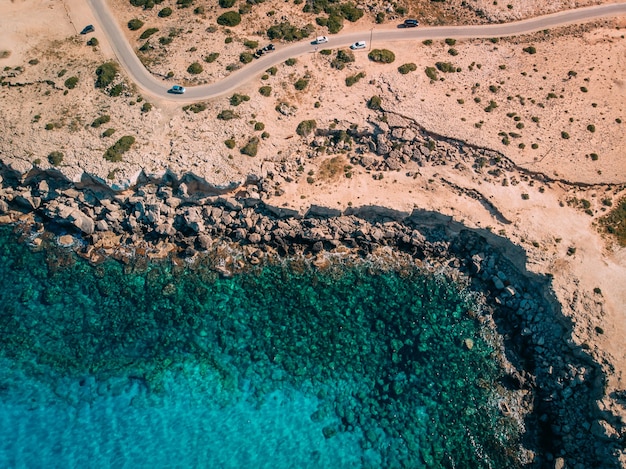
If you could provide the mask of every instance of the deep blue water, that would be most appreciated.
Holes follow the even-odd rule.
[[[494,386],[501,374],[491,346],[468,311],[479,308],[472,295],[444,277],[425,273],[416,268],[387,271],[366,263],[319,271],[300,260],[285,260],[224,279],[202,264],[180,268],[168,262],[153,263],[140,272],[112,261],[94,267],[66,252],[52,249],[35,254],[2,227],[0,243],[0,467],[179,467],[244,468],[473,467],[514,467],[509,455],[518,437],[510,422],[499,414]],[[465,338],[474,340],[472,349],[465,346]]]

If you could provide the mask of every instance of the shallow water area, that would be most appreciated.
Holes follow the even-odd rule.
[[[3,338],[0,350],[0,465],[7,467],[516,467],[517,427],[499,411],[495,387],[501,374],[494,350],[475,317],[480,308],[479,298],[446,278],[411,267],[397,271],[366,262],[334,266],[321,272],[301,259],[290,259],[223,279],[204,263],[182,268],[161,261],[138,273],[111,261],[94,267],[63,251],[31,252],[5,229],[0,233],[0,333]]]

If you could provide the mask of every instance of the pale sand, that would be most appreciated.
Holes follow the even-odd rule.
[[[154,109],[142,114],[131,85],[126,97],[111,98],[93,88],[94,69],[114,55],[96,26],[97,50],[84,45],[86,38],[75,35],[84,25],[95,22],[88,7],[81,1],[16,0],[3,7],[1,48],[12,53],[0,61],[0,67],[24,66],[24,72],[4,81],[28,85],[0,88],[0,153],[3,161],[25,172],[37,159],[41,168],[49,167],[46,157],[51,151],[62,150],[65,156],[61,171],[77,180],[84,171],[106,180],[113,169],[119,170],[109,182],[121,185],[142,170],[159,175],[167,168],[176,173],[192,172],[217,185],[242,180],[250,173],[293,171],[302,163],[304,170],[294,182],[281,182],[284,194],[271,202],[305,210],[311,203],[340,208],[373,204],[408,210],[417,207],[446,213],[470,226],[489,227],[525,247],[530,271],[554,274],[554,290],[574,324],[573,340],[589,344],[595,356],[616,371],[608,374],[610,391],[625,388],[626,354],[626,251],[599,234],[594,224],[605,209],[600,201],[608,196],[614,202],[626,192],[626,124],[615,122],[619,118],[626,122],[626,61],[625,18],[512,39],[492,43],[486,40],[456,42],[457,56],[451,56],[442,41],[427,47],[420,43],[375,44],[395,51],[395,63],[387,65],[370,64],[365,52],[356,54],[358,60],[340,72],[330,68],[328,58],[320,55],[299,58],[296,67],[279,66],[277,75],[264,81],[257,77],[239,91],[252,99],[233,109],[242,117],[225,123],[214,118],[220,110],[231,108],[226,97],[207,102],[208,109],[197,114],[181,112],[180,106],[151,99]],[[294,132],[299,121],[316,118],[319,127],[328,127],[335,118],[340,129],[354,124],[365,129],[376,116],[364,103],[375,93],[383,98],[383,107],[410,117],[430,131],[499,151],[519,165],[555,178],[594,184],[617,183],[622,187],[573,189],[560,183],[530,185],[526,182],[505,187],[486,174],[443,167],[409,167],[398,173],[387,172],[379,182],[362,168],[355,168],[353,178],[305,182],[309,170],[318,175],[320,163],[329,157],[308,158],[309,147]],[[224,29],[206,34],[211,21],[190,15],[194,19],[185,24],[185,32],[161,53],[161,63],[151,63],[150,69],[163,75],[172,69],[180,82],[209,81],[226,75],[225,66],[238,61],[244,37],[266,43],[242,27],[232,28],[236,42],[226,45]],[[486,1],[480,4],[491,17],[505,20],[592,3],[536,1],[520,12]],[[170,19],[157,19],[156,14],[168,1],[148,13],[128,5],[127,0],[115,0],[111,3],[122,25],[133,17],[144,18],[147,27],[158,22],[162,32],[181,19],[176,8]],[[501,225],[477,201],[458,195],[440,182],[440,177],[483,193],[513,224]],[[117,138],[133,134],[138,140],[122,164],[104,162],[102,154]],[[254,133],[253,122],[263,122],[270,137],[262,142],[256,159],[241,155],[237,149]],[[423,70],[438,61],[449,61],[462,68],[460,73],[438,74],[446,80],[430,83]],[[566,204],[571,197],[590,200],[594,218]],[[281,116],[273,108],[282,100],[298,107],[295,116]],[[266,29],[269,1],[257,12],[257,29]],[[206,68],[199,77],[192,77],[184,71],[196,59]],[[89,124],[102,113],[110,115],[112,121],[95,130]],[[64,96],[63,80],[78,75],[79,85]],[[297,93],[292,84],[306,74],[310,81],[306,91]],[[363,70],[367,76],[349,89],[344,79]],[[398,65],[415,62],[418,70],[407,75],[397,73]],[[221,57],[212,65],[202,62],[202,56],[218,51]],[[265,83],[273,87],[272,97],[264,98],[256,90]],[[504,146],[501,131],[522,134]],[[357,25],[346,24],[345,30],[370,27],[365,17]],[[239,146],[229,151],[222,142],[232,136]],[[117,133],[105,140],[100,136],[106,128],[115,128]],[[448,2],[449,10],[439,19],[450,17],[459,4]],[[606,406],[624,415],[624,409],[607,399]],[[483,111],[492,98],[499,106],[491,113]],[[61,129],[44,131],[45,123],[60,123]],[[533,44],[538,52],[532,56],[521,49]],[[426,19],[438,15],[420,5]],[[565,254],[570,246],[577,248],[573,257]],[[518,130],[512,113],[525,125]],[[420,170],[416,180],[404,173]],[[604,329],[604,335],[594,332],[596,325]],[[57,75],[61,69],[69,70],[61,79]],[[35,66],[27,63],[34,57],[40,61]],[[570,139],[561,138],[561,131],[569,132]],[[595,133],[587,130],[588,124],[595,124]],[[500,88],[495,92],[488,91],[490,84]],[[140,34],[127,32],[132,41]],[[588,156],[597,152],[597,162]],[[54,80],[54,87],[42,81]]]

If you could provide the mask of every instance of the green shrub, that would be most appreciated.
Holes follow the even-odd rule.
[[[583,87],[580,87],[581,92],[585,93],[589,91],[588,90],[586,87],[582,86]]]
[[[238,12],[234,11],[229,11],[224,13],[217,18],[217,22],[219,25],[232,27],[240,24],[241,20],[241,16]]]
[[[239,61],[242,63],[246,64],[252,62],[252,61],[254,57],[252,53],[248,52],[242,52],[239,57]]]
[[[177,0],[176,5],[180,8],[187,8],[191,6],[193,4],[194,0]]]
[[[398,71],[402,74],[407,74],[417,69],[417,67],[415,63],[407,63],[398,67]]]
[[[345,64],[353,62],[356,60],[354,54],[351,50],[344,50],[342,49],[337,51],[336,57],[331,61],[331,67],[341,70],[345,68]]]
[[[328,56],[332,54],[332,50],[330,49],[323,49],[318,52],[322,55]]]
[[[436,62],[435,67],[440,71],[444,73],[453,73],[457,70],[456,66],[448,62]]]
[[[385,13],[383,12],[378,12],[376,15],[375,20],[377,24],[381,24],[384,23],[385,17]]]
[[[284,22],[273,26],[267,30],[267,34],[270,39],[275,40],[282,39],[289,42],[302,40],[310,35],[314,29],[312,25],[302,28],[298,28],[292,25],[288,22]]]
[[[254,126],[254,130],[257,131],[262,131],[266,128],[265,127],[264,123],[260,122],[256,122]]]
[[[144,40],[149,38],[150,37],[154,34],[158,32],[160,30],[157,28],[149,28],[145,30],[144,30],[140,36],[139,37],[140,40]]]
[[[233,7],[236,1],[237,0],[219,0],[219,6],[224,9]]]
[[[191,74],[199,74],[203,72],[203,67],[198,62],[194,62],[187,68],[187,72]]]
[[[258,48],[259,43],[258,41],[250,40],[244,40],[243,44],[246,48],[255,50],[256,49]]]
[[[596,129],[595,130],[595,125],[591,124],[590,123],[587,127],[587,129],[588,131],[594,133]]]
[[[382,101],[380,97],[376,95],[374,95],[369,99],[367,103],[367,107],[372,110],[379,110],[381,109]]]
[[[363,72],[359,72],[358,74],[349,76],[345,79],[346,86],[350,87],[357,83],[359,80],[365,77],[365,73]]]
[[[226,120],[231,120],[239,117],[240,116],[233,111],[228,109],[224,110],[222,110],[217,116],[218,119],[228,121]]]
[[[446,44],[450,46],[452,46],[456,44],[456,39],[450,38],[446,38],[445,41]]]
[[[263,133],[262,131],[261,137],[262,139],[266,139],[270,137],[270,134],[268,132],[264,131]]]
[[[437,69],[434,67],[426,67],[425,70],[425,72],[428,78],[433,81],[437,81],[438,79]]]
[[[229,36],[230,37],[226,37],[224,41],[226,43],[224,44],[229,44],[233,42],[233,38]]]
[[[190,111],[194,113],[198,113],[204,111],[207,107],[206,103],[192,103],[194,104],[187,105],[183,107],[183,110],[187,112],[188,111]]]
[[[216,61],[220,54],[216,52],[212,52],[204,58],[205,62],[210,63],[212,63]]]
[[[308,85],[309,81],[308,80],[304,78],[300,78],[295,82],[294,86],[296,90],[301,91],[305,89]]]
[[[143,104],[141,110],[142,113],[146,113],[150,111],[153,107],[154,106],[150,103],[146,102],[144,103]]]
[[[259,88],[259,92],[262,96],[267,97],[269,97],[271,94],[272,89],[271,86],[263,86]]]
[[[231,97],[229,103],[233,106],[237,106],[246,101],[250,101],[250,97],[246,95],[236,93]]]
[[[368,58],[371,60],[378,63],[392,63],[395,59],[395,55],[392,51],[385,49],[374,49],[368,53]]]
[[[112,62],[106,62],[98,67],[96,70],[97,77],[94,85],[98,88],[105,88],[111,84],[115,78],[118,72],[118,67],[116,63]]]
[[[448,51],[449,54],[453,56],[457,56],[458,55],[458,51],[454,48],[450,48]]]
[[[355,22],[363,16],[364,12],[360,9],[355,6],[351,1],[346,3],[340,4],[339,9],[342,17],[346,19],[351,22]]]
[[[273,66],[266,70],[266,72],[270,75],[275,76],[277,73],[277,67]]]
[[[96,128],[97,128],[106,123],[110,122],[110,120],[111,120],[109,115],[103,115],[98,117],[92,122],[91,127]]]
[[[95,37],[93,37],[89,39],[86,44],[89,46],[95,47],[99,45],[99,42],[97,38]]]
[[[527,53],[533,55],[531,54],[536,54],[536,48],[533,46],[529,46],[525,48],[523,48],[523,51]]]
[[[600,224],[608,234],[614,235],[621,246],[626,247],[626,196],[616,203],[613,209],[606,215],[600,219]]]
[[[159,11],[158,16],[162,18],[163,18],[171,16],[173,10],[171,8],[167,7]]]
[[[254,157],[257,155],[258,149],[258,145],[259,141],[258,137],[254,137],[250,138],[246,145],[240,149],[241,153],[249,156]]]
[[[111,128],[109,128],[102,133],[102,137],[108,137],[112,136],[115,132],[115,129]]]
[[[343,26],[343,17],[339,15],[335,14],[331,14],[328,18],[326,26],[331,34],[336,34],[342,30]]]
[[[289,58],[283,63],[288,66],[293,66],[297,63],[297,59],[293,58]]]
[[[315,120],[306,120],[299,123],[296,129],[296,133],[301,136],[305,137],[307,136],[316,129],[316,125],[317,125]]]
[[[116,97],[121,95],[124,89],[124,85],[122,83],[118,83],[111,87],[109,91],[109,95],[112,97]]]
[[[496,102],[492,100],[489,104],[484,110],[486,112],[491,112],[498,107],[497,103]]]
[[[194,14],[201,15],[203,15],[205,13],[205,9],[204,6],[199,6],[194,9]]]
[[[125,152],[128,151],[135,142],[135,138],[132,136],[123,136],[112,146],[107,149],[103,156],[107,161],[114,162],[118,162],[122,160],[122,157]]]
[[[71,77],[65,80],[64,84],[66,88],[70,89],[74,89],[76,86],[78,82],[78,77],[74,76]]]
[[[133,31],[134,31],[138,30],[142,28],[144,24],[144,22],[136,18],[132,19],[128,22],[128,28]]]
[[[63,160],[64,156],[63,152],[57,151],[52,151],[48,156],[48,162],[54,166],[56,166],[60,165]]]
[[[427,40],[422,41],[422,44],[428,46],[432,45],[433,43],[434,42],[430,39],[425,39]]]
[[[561,133],[561,137],[564,139],[569,139],[570,137],[570,136],[566,131],[562,131]]]
[[[592,153],[591,152],[590,157],[592,161],[596,161],[600,158],[599,157],[597,153]]]
[[[236,143],[234,139],[228,139],[225,141],[224,142],[227,148],[232,149],[234,149],[236,145]]]

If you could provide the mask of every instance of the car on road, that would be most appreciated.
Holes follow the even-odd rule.
[[[366,47],[366,42],[364,41],[358,41],[351,45],[350,48],[350,49],[354,50],[367,48]]]
[[[95,30],[94,26],[90,24],[90,25],[85,26],[81,32],[79,33],[82,35],[83,35],[94,32]]]
[[[262,49],[259,49],[253,54],[254,58],[259,58],[266,52]]]
[[[324,36],[318,36],[313,42],[313,44],[323,44],[328,42],[328,37]]]
[[[183,86],[178,85],[174,85],[169,91],[170,93],[177,94],[184,94],[186,90],[185,89]]]
[[[418,27],[419,25],[419,21],[415,19],[405,19],[403,23],[403,27],[407,28]]]
[[[264,46],[262,50],[265,52],[270,52],[275,50],[275,48],[274,44],[271,43],[265,46]]]

